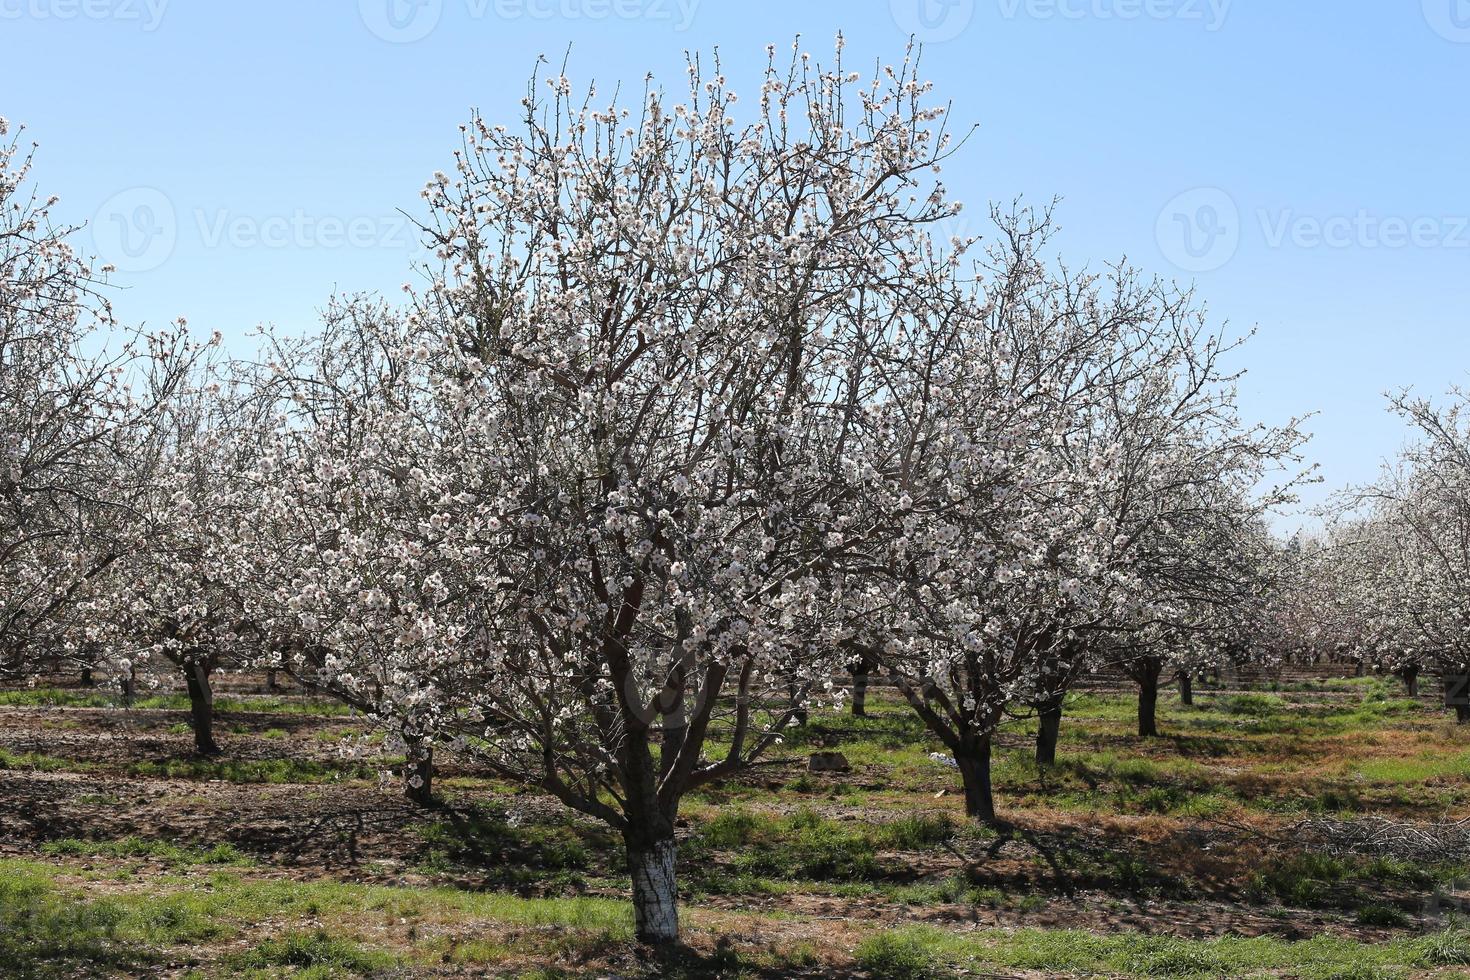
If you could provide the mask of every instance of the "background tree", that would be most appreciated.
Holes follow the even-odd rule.
[[[956,755],[971,817],[995,821],[988,766],[993,732],[1008,714],[1039,706],[1048,716],[1037,755],[1051,758],[1062,695],[1107,643],[1146,620],[1152,602],[1145,548],[1154,546],[1161,562],[1182,560],[1161,547],[1173,514],[1180,533],[1198,495],[1238,491],[1267,464],[1289,454],[1298,440],[1294,430],[1244,429],[1235,418],[1233,376],[1220,366],[1229,347],[1207,329],[1191,298],[1119,266],[1105,275],[1075,275],[1042,259],[1051,227],[1047,214],[1002,219],[999,240],[988,252],[986,289],[972,303],[978,317],[945,317],[942,343],[918,349],[872,430],[870,508],[891,527],[881,577],[865,576],[868,602],[855,610],[854,620],[881,625],[855,627],[852,643],[876,656],[926,724]],[[1263,509],[1279,498],[1266,496],[1250,504]]]
[[[188,368],[189,346],[181,331],[171,328],[150,334],[121,330],[101,293],[102,281],[70,245],[75,229],[52,221],[55,198],[43,198],[31,183],[32,151],[20,149],[21,134],[0,118],[0,673],[22,675],[39,671],[79,647],[75,606],[83,589],[127,552],[131,538],[135,496],[142,490],[136,463],[144,458],[160,412]]]
[[[252,506],[244,476],[253,464],[265,423],[248,387],[237,386],[207,355],[218,347],[218,337],[206,347],[183,345],[193,362],[150,429],[150,446],[136,448],[130,457],[137,484],[129,513],[129,546],[114,564],[89,584],[84,610],[89,621],[88,642],[116,661],[113,674],[144,672],[157,680],[181,677],[189,696],[196,753],[206,756],[221,752],[213,733],[213,675],[220,669],[253,667],[260,640],[248,616],[246,591],[252,570],[242,533]]]
[[[1465,393],[1454,389],[1443,406],[1402,392],[1390,399],[1391,408],[1411,425],[1417,437],[1385,471],[1376,485],[1347,494],[1341,502],[1343,513],[1334,565],[1350,605],[1365,611],[1354,635],[1344,637],[1343,643],[1363,662],[1374,662],[1417,683],[1419,669],[1426,664],[1443,678],[1470,674],[1470,508],[1470,430]],[[1453,704],[1458,721],[1470,724],[1470,704]]]

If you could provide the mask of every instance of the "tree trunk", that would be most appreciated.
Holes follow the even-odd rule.
[[[1405,685],[1408,697],[1413,698],[1419,698],[1419,668],[1416,666],[1409,666],[1404,668],[1400,672],[1400,676]]]
[[[954,754],[963,782],[967,818],[991,825],[997,824],[991,779],[991,740],[989,736],[966,738]]]
[[[1459,704],[1455,706],[1456,715],[1456,719],[1459,724],[1470,724],[1470,704]]]
[[[1355,673],[1356,677],[1361,678],[1366,676],[1366,663],[1360,659],[1356,664]]]
[[[405,797],[418,806],[427,807],[432,805],[433,747],[419,739],[404,737],[407,748],[407,758],[404,770],[404,787]]]
[[[854,717],[866,717],[866,696],[869,679],[869,672],[864,665],[853,669],[852,673],[853,681],[851,713]]]
[[[193,728],[196,754],[206,756],[218,755],[221,751],[213,736],[213,698],[207,668],[201,663],[196,662],[185,666],[184,670],[190,700],[191,724]]]
[[[676,876],[677,847],[670,827],[668,835],[645,840],[630,835],[626,841],[628,862],[632,883],[636,938],[643,943],[653,945],[669,944],[677,941],[679,933]]]
[[[90,688],[95,686],[92,667],[82,667],[80,674],[80,686]]]
[[[265,687],[268,692],[275,692],[279,690],[276,670],[267,670],[266,673]]]
[[[1139,682],[1140,686],[1138,704],[1138,733],[1140,737],[1159,737],[1156,718],[1158,694],[1158,680],[1159,670],[1155,668],[1145,672]]]
[[[1039,727],[1037,736],[1035,756],[1037,764],[1044,766],[1054,765],[1056,761],[1056,751],[1063,708],[1062,698],[1056,697],[1048,700],[1041,705],[1039,711]]]
[[[1179,674],[1179,692],[1181,703],[1187,706],[1191,706],[1194,704],[1193,693],[1193,675],[1186,671]]]
[[[126,674],[121,680],[121,686],[124,706],[131,708],[134,699],[135,687],[135,677],[133,669],[130,667]]]

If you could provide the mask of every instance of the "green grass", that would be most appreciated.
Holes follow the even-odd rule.
[[[0,747],[0,770],[21,770],[45,772],[62,771],[85,771],[86,764],[37,753],[15,753]]]
[[[1040,804],[1056,809],[1074,812],[1108,812],[1134,814],[1161,814],[1180,817],[1204,818],[1217,816],[1244,802],[1226,787],[1221,787],[1209,768],[1189,758],[1155,759],[1121,755],[1115,751],[1069,753],[1043,771],[1035,764],[1030,750],[1000,752],[994,762],[993,774],[997,790],[1003,799]]]
[[[900,904],[919,906],[950,904],[976,907],[1003,908],[1023,912],[1036,911],[1047,906],[1047,896],[1033,892],[1015,892],[983,884],[973,872],[957,872],[939,881],[907,885],[881,885],[868,889],[868,894]]]
[[[1208,732],[1241,736],[1259,735],[1315,738],[1373,729],[1393,720],[1424,714],[1423,705],[1399,695],[1397,684],[1379,679],[1365,679],[1335,688],[1358,696],[1326,696],[1319,690],[1288,698],[1276,693],[1251,692],[1220,694],[1197,692],[1194,706],[1184,706],[1173,695],[1162,695],[1159,702],[1159,725],[1167,738]],[[1098,721],[1131,728],[1136,721],[1136,697],[1130,692],[1117,695],[1081,691],[1068,697],[1064,715],[1074,720]]]
[[[331,977],[344,973],[350,976],[363,976],[395,966],[399,959],[384,952],[368,949],[359,942],[329,935],[323,930],[311,932],[294,932],[264,941],[246,953],[231,958],[230,965],[242,968],[290,967],[293,977]]]
[[[107,691],[52,688],[35,688],[0,691],[0,707],[126,708],[121,694]],[[224,696],[216,698],[214,706],[217,713],[251,713],[319,716],[346,716],[352,712],[348,706],[335,701],[313,698],[286,698],[273,696],[247,697]],[[135,698],[130,707],[140,709],[187,710],[190,706],[188,695],[180,693],[169,693]]]
[[[1425,865],[1389,858],[1341,857],[1309,852],[1282,857],[1252,876],[1246,887],[1246,897],[1257,902],[1278,902],[1285,905],[1306,908],[1334,908],[1357,909],[1359,920],[1365,924],[1398,925],[1404,921],[1404,915],[1373,896],[1394,887],[1423,892],[1440,885],[1455,887],[1464,876],[1466,868],[1461,864],[1451,862],[1435,865]]]
[[[764,878],[826,882],[877,881],[889,873],[879,858],[880,852],[921,850],[938,846],[955,837],[960,830],[948,814],[906,814],[889,821],[869,823],[829,820],[806,808],[789,815],[777,815],[729,807],[702,825],[685,849],[688,865],[708,867],[703,857],[718,852],[728,856],[728,870],[736,879],[754,882]],[[722,891],[730,891],[732,882],[717,883]]]
[[[593,854],[606,855],[614,868],[622,868],[623,854],[621,843],[603,825],[574,820],[569,816],[532,823],[512,822],[502,805],[485,804],[415,828],[425,846],[419,869],[434,874],[473,867],[493,882],[508,884],[574,885],[585,881],[580,873],[593,867]]]
[[[120,703],[116,695],[101,692],[44,688],[0,691],[0,706],[11,707],[73,707],[94,708],[113,707]]]
[[[737,811],[719,817],[704,829],[709,834],[702,839],[713,848],[734,851],[731,868],[738,874],[827,881],[871,880],[882,875],[876,854],[876,843],[865,828],[845,827],[805,810],[789,817],[759,816]]]
[[[255,966],[282,965],[285,957],[321,957],[313,962],[292,965],[333,968],[345,965],[331,959],[365,956],[377,965],[379,954],[316,941],[314,934],[292,937],[310,923],[415,920],[433,918],[529,929],[555,928],[577,932],[588,943],[626,943],[632,938],[631,908],[624,902],[588,898],[528,899],[504,894],[362,885],[324,881],[243,879],[233,873],[215,872],[206,883],[188,879],[175,885],[155,878],[148,891],[97,898],[57,882],[59,869],[30,862],[0,859],[0,952],[10,977],[78,976],[84,964],[136,969],[159,959],[169,947],[195,947],[228,939],[265,924],[286,938],[253,948],[240,963]]]
[[[109,967],[136,967],[155,960],[157,946],[181,943],[198,943],[228,935],[230,928],[219,924],[194,896],[175,894],[89,900],[63,891],[52,884],[52,870],[32,863],[7,860],[0,863],[0,958],[6,963],[7,976],[38,977],[74,975],[80,964]]]
[[[1124,978],[1223,977],[1284,977],[1302,980],[1345,980],[1350,977],[1402,976],[1404,971],[1470,964],[1470,932],[1452,929],[1422,937],[1374,945],[1325,936],[1295,943],[1271,937],[1191,940],[1131,933],[1100,935],[1080,931],[992,930],[957,935],[924,925],[878,933],[862,943],[855,953],[858,963],[876,976],[901,980],[954,975],[955,970],[1028,970],[1053,976],[1100,975]]]
[[[1470,749],[1448,755],[1442,750],[1428,750],[1412,758],[1378,759],[1362,761],[1350,765],[1349,771],[1366,780],[1377,783],[1420,783],[1437,779],[1470,779]]]
[[[208,848],[185,846],[166,841],[143,839],[133,835],[115,840],[101,841],[67,838],[49,842],[42,846],[42,852],[50,856],[100,856],[120,858],[149,858],[169,864],[246,866],[254,862],[229,843],[222,843]]]
[[[303,784],[375,779],[380,767],[389,768],[401,763],[402,759],[382,759],[376,765],[363,762],[330,762],[296,759],[241,760],[223,758],[204,759],[181,758],[158,761],[129,762],[124,769],[131,774],[145,777],[202,780],[222,780],[237,783]]]
[[[361,761],[345,762],[292,759],[241,760],[225,758],[204,759],[190,757],[186,758],[126,762],[119,769],[127,774],[141,777],[198,780],[218,780],[238,783],[311,784],[375,779],[381,768],[393,768],[403,763],[401,758],[384,758],[373,764]],[[0,769],[57,772],[95,773],[109,771],[109,766],[91,761],[66,759],[40,754],[15,754],[0,748]]]
[[[118,766],[86,760],[69,759],[37,753],[15,753],[0,747],[0,770],[52,772],[97,773],[117,770],[139,777],[202,780],[219,780],[238,783],[301,784],[327,783],[348,780],[374,780],[381,769],[401,766],[402,757],[384,757],[371,763],[364,761],[325,761],[289,758],[241,760],[224,757],[206,759],[193,757],[125,762]],[[187,725],[173,726],[185,733],[189,730]]]

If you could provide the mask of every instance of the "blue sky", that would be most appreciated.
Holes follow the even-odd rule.
[[[1314,410],[1312,455],[1330,488],[1370,478],[1405,435],[1383,408],[1382,391],[1407,384],[1431,393],[1465,381],[1470,329],[1470,0],[879,0],[756,2],[688,0],[0,0],[0,112],[41,144],[37,175],[66,218],[90,225],[83,242],[119,266],[117,308],[125,320],[160,322],[179,316],[238,341],[260,321],[304,332],[333,290],[394,292],[409,278],[415,239],[399,208],[417,214],[423,181],[449,164],[470,108],[510,122],[537,53],[559,58],[570,43],[573,79],[639,82],[648,71],[677,85],[685,49],[719,47],[736,90],[753,91],[767,42],[788,45],[795,34],[819,57],[843,29],[852,64],[897,60],[910,32],[924,40],[926,73],[954,105],[956,121],[981,127],[945,177],[973,216],[989,201],[1061,199],[1062,248],[1073,265],[1119,258],[1198,287],[1217,318],[1259,333],[1244,359],[1243,405],[1251,417],[1271,422]]]

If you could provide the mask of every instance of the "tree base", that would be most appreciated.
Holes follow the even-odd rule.
[[[673,839],[654,842],[650,847],[629,848],[628,856],[635,916],[635,936],[641,944],[660,946],[677,942],[679,935],[676,876],[677,847]]]

